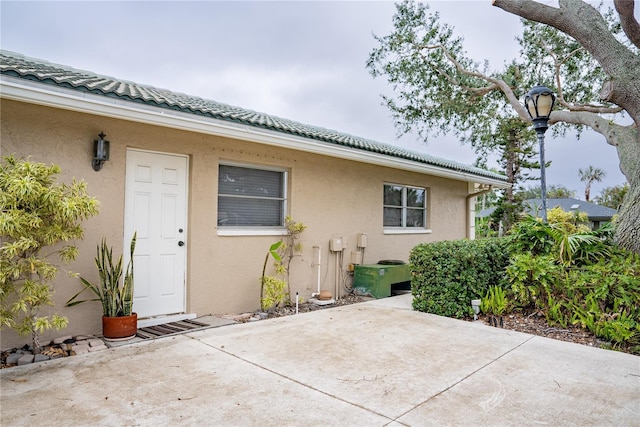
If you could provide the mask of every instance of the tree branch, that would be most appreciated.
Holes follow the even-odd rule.
[[[634,0],[614,0],[615,8],[619,15],[622,28],[629,39],[636,47],[640,48],[640,25],[634,15]]]
[[[569,111],[553,111],[549,120],[550,125],[555,123],[562,122],[572,124],[588,126],[598,133],[604,136],[607,143],[612,146],[617,146],[618,139],[622,133],[633,133],[635,127],[631,126],[625,126],[616,124],[611,121],[606,119],[595,113],[582,111],[577,112]]]
[[[594,58],[609,77],[601,92],[601,99],[616,104],[626,110],[637,125],[640,126],[640,99],[637,94],[640,93],[640,56],[633,52],[623,44],[611,33],[605,20],[599,11],[583,0],[558,0],[559,8],[548,6],[533,0],[492,0],[493,5],[511,13],[527,19],[549,25],[572,37],[582,45]],[[629,14],[628,5],[623,4],[622,8],[623,14]],[[635,41],[639,37],[637,32],[632,36]],[[630,23],[632,29],[636,28],[634,23]],[[622,4],[625,0],[617,0]]]
[[[446,47],[442,45],[421,45],[415,44],[414,46],[419,50],[424,49],[428,50],[439,49],[444,53],[446,57],[456,68],[459,72],[469,76],[481,79],[492,84],[488,86],[480,88],[475,88],[465,87],[458,83],[458,85],[466,90],[474,93],[474,95],[483,95],[495,89],[499,89],[504,94],[508,101],[516,111],[520,117],[526,120],[531,120],[525,108],[520,102],[511,88],[507,83],[500,79],[494,78],[477,71],[468,70],[458,61],[454,58]],[[446,78],[451,78],[448,74]]]
[[[493,5],[515,15],[531,20],[552,26],[574,38],[591,53],[609,75],[615,75],[624,58],[628,56],[629,52],[627,48],[614,37],[601,14],[595,8],[581,0],[559,0],[559,8],[548,6],[533,0],[492,0]]]

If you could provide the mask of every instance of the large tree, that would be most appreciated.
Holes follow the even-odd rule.
[[[619,210],[627,193],[629,189],[628,183],[623,185],[619,185],[602,189],[600,195],[595,198],[595,203],[612,208],[613,209]]]
[[[620,213],[616,239],[620,245],[640,253],[640,135],[638,131],[640,120],[640,26],[633,14],[634,0],[615,0],[616,13],[602,13],[588,3],[578,0],[559,0],[559,7],[548,6],[533,0],[493,0],[493,5],[523,18],[524,34],[519,40],[522,50],[520,59],[515,60],[502,70],[490,71],[487,63],[480,64],[467,57],[462,39],[454,36],[452,27],[440,23],[438,13],[429,13],[427,5],[405,1],[396,5],[397,11],[393,19],[394,29],[390,35],[376,38],[380,46],[372,51],[367,65],[374,76],[386,75],[395,90],[395,97],[384,97],[401,131],[416,130],[425,137],[451,131],[464,141],[474,142],[473,135],[485,128],[495,129],[496,113],[505,118],[509,112],[526,122],[531,121],[520,100],[534,84],[543,84],[556,92],[558,109],[552,113],[549,122],[557,133],[564,133],[570,127],[579,131],[586,126],[601,134],[606,142],[617,149],[621,170],[629,182],[630,188]],[[624,113],[633,120],[633,124],[621,124],[611,119]]]
[[[497,161],[502,168],[511,186],[501,191],[501,195],[496,204],[497,208],[492,215],[494,221],[502,224],[503,230],[508,231],[517,219],[522,209],[521,198],[516,198],[515,191],[519,189],[526,180],[535,179],[529,175],[528,171],[532,169],[539,169],[541,164],[536,160],[538,153],[536,149],[535,139],[532,127],[515,117],[502,117],[497,120],[497,125],[489,133],[485,130],[472,132],[471,137],[476,152],[481,156],[477,159],[476,165],[486,167],[486,161],[490,154],[496,155]]]
[[[561,185],[551,185],[546,188],[546,195],[548,199],[556,199],[571,198],[575,198],[575,192]],[[540,185],[536,186],[533,186],[523,190],[517,194],[524,200],[529,199],[542,198],[542,193],[541,186]]]

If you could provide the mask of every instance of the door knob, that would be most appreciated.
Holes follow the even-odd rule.
[[[183,245],[184,247],[184,241],[180,241],[179,240],[178,245],[182,247]]]

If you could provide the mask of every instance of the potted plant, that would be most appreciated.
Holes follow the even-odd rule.
[[[104,338],[108,340],[120,340],[133,338],[137,330],[137,314],[132,311],[134,287],[133,270],[133,258],[136,242],[137,233],[133,234],[130,246],[130,259],[124,273],[122,267],[123,260],[122,254],[114,264],[112,248],[108,247],[105,238],[97,247],[97,253],[95,261],[99,276],[99,283],[95,284],[81,277],[81,282],[84,288],[67,301],[66,306],[70,307],[88,301],[100,301],[103,309],[102,325]],[[95,294],[95,298],[79,300],[79,295],[88,290]]]

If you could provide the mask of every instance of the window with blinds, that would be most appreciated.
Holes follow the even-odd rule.
[[[286,171],[280,170],[221,164],[219,168],[218,193],[218,227],[280,227],[284,226],[286,203]]]

